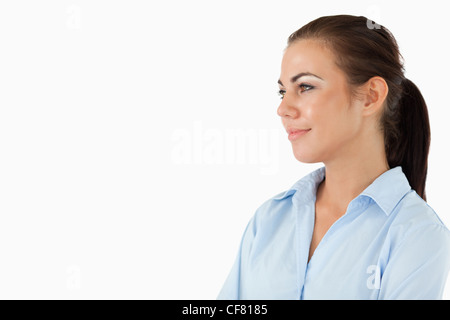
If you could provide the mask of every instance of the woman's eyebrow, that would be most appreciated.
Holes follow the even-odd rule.
[[[293,83],[297,81],[300,78],[304,76],[313,76],[321,80],[323,80],[322,78],[312,73],[308,72],[302,72],[292,77],[290,81]],[[278,83],[283,86],[284,86],[280,79],[279,78]]]

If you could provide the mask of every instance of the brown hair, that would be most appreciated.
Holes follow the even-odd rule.
[[[386,82],[389,89],[384,108],[380,118],[380,128],[383,132],[384,136],[386,156],[390,168],[401,166],[412,188],[426,201],[425,189],[430,141],[430,128],[427,107],[421,93],[415,84],[404,76],[403,58],[399,51],[398,45],[394,37],[388,29],[362,16],[340,15],[321,17],[312,21],[290,35],[288,39],[288,47],[297,40],[306,39],[318,40],[333,52],[336,58],[336,64],[346,75],[351,90],[354,94],[357,88],[365,83],[374,76],[381,76]]]

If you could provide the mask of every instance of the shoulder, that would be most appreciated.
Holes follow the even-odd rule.
[[[400,225],[409,230],[425,226],[432,225],[439,226],[448,231],[448,230],[433,208],[426,202],[412,189],[411,189],[398,204],[392,213],[394,216],[393,226]]]
[[[450,232],[430,205],[426,202],[413,190],[410,190],[398,204],[391,214],[392,223],[390,227],[391,241],[398,246],[403,244],[414,243],[418,245],[418,249],[420,248],[427,251],[434,250],[441,248],[439,251],[446,255],[450,255]]]

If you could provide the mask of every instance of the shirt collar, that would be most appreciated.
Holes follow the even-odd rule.
[[[411,189],[410,185],[402,170],[401,166],[397,166],[385,172],[381,175],[359,195],[367,196],[373,199],[386,215],[389,215],[400,201]]]
[[[385,172],[375,179],[373,183],[368,186],[357,198],[363,196],[370,197],[383,211],[387,216],[391,213],[395,207],[405,194],[411,190],[410,185],[402,170],[401,166],[397,166]],[[276,200],[282,200],[294,194],[298,202],[315,200],[318,185],[322,182],[325,176],[325,167],[321,167],[296,182],[292,187],[273,198]]]
[[[310,173],[301,179],[296,182],[291,188],[273,198],[273,199],[277,200],[281,200],[293,194],[297,197],[301,197],[297,200],[303,201],[314,200],[315,198],[318,185],[322,182],[325,176],[325,167],[321,167]]]

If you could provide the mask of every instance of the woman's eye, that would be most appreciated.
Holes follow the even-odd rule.
[[[302,93],[306,91],[310,91],[311,90],[315,87],[307,84],[300,84],[299,87],[300,88]],[[283,99],[285,95],[286,91],[284,90],[279,90],[278,93],[280,95],[281,99]]]
[[[300,84],[299,86],[300,88],[304,88],[305,89],[300,92],[308,91],[314,88],[313,86],[305,84]]]

